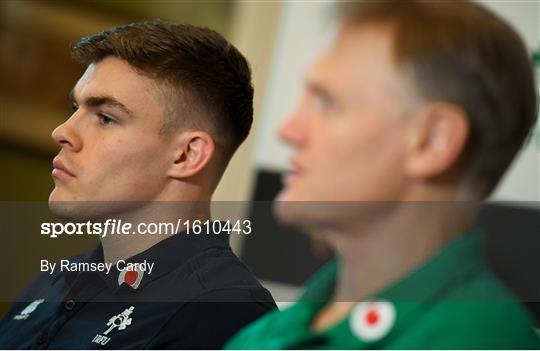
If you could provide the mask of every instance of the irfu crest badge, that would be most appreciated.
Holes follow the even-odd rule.
[[[132,319],[130,316],[134,310],[134,306],[130,306],[132,307],[127,308],[121,313],[110,318],[107,323],[108,329],[102,334],[104,335],[98,334],[93,338],[92,342],[104,346],[109,342],[111,338],[107,336],[112,330],[116,328],[119,330],[125,330],[132,323]]]

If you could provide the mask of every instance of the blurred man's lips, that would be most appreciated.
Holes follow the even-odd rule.
[[[293,168],[288,171],[284,172],[282,175],[282,182],[283,186],[286,186],[293,182],[303,171],[301,166],[298,161],[294,160],[291,160],[292,167]]]
[[[299,170],[300,169],[294,169],[283,173],[282,176],[282,182],[283,186],[286,186],[292,183],[301,173]]]
[[[52,176],[61,180],[67,180],[75,177],[75,175],[68,170],[60,160],[57,159],[53,161],[53,167]]]

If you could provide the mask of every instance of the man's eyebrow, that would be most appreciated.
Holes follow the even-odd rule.
[[[133,116],[133,113],[123,104],[112,96],[104,95],[102,96],[93,96],[85,98],[80,104],[92,107],[97,107],[101,106],[106,105],[117,108],[121,110],[130,116]],[[69,99],[73,102],[77,102],[75,96],[74,89],[72,89],[69,94]]]

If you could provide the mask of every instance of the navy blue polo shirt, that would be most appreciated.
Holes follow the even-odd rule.
[[[19,348],[30,349],[91,349],[110,348],[117,349],[174,348],[178,349],[191,348],[219,349],[234,333],[276,306],[268,290],[262,287],[252,273],[231,251],[228,235],[222,234],[190,234],[180,233],[163,240],[147,250],[128,259],[126,263],[155,263],[152,272],[119,270],[113,267],[108,274],[103,271],[60,271],[58,267],[52,274],[44,272],[22,292],[0,323],[0,349]],[[104,263],[101,243],[93,251],[70,259],[70,263]]]

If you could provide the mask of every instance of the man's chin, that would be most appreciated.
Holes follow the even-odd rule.
[[[80,204],[76,201],[65,201],[54,199],[49,198],[48,205],[49,209],[51,213],[60,218],[72,221],[77,221],[83,218],[80,218],[83,211],[80,208]]]
[[[309,233],[314,232],[318,232],[326,228],[333,228],[336,224],[348,220],[344,217],[339,213],[352,205],[346,202],[330,201],[315,200],[311,197],[306,196],[306,192],[294,192],[289,188],[284,188],[276,197],[273,203],[273,212],[277,220],[282,224],[300,229]]]
[[[85,220],[88,215],[90,207],[92,207],[91,202],[78,200],[78,197],[68,193],[63,190],[56,187],[51,193],[48,200],[48,206],[51,213],[60,218],[73,222]]]
[[[284,188],[276,197],[273,202],[273,211],[277,220],[283,224],[293,226],[301,226],[309,212],[308,207],[309,207],[308,202],[299,200],[291,191],[286,188]]]
[[[118,200],[88,199],[86,196],[83,201],[80,196],[76,196],[56,188],[51,193],[48,200],[48,206],[51,213],[58,217],[72,222],[99,221],[120,216],[125,213],[136,210],[146,205],[151,201]]]

